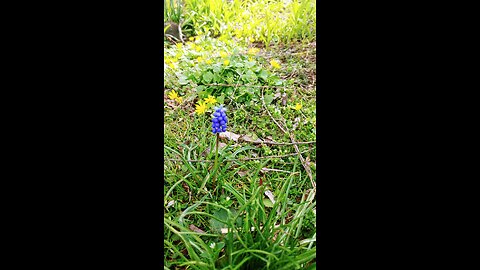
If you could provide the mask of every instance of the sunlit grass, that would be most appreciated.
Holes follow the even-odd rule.
[[[298,148],[305,160],[303,164],[291,142],[291,134],[297,143],[316,141],[315,47],[310,43],[303,44],[292,40],[312,41],[316,33],[311,33],[312,18],[315,14],[314,1],[247,1],[187,0],[182,10],[187,28],[195,29],[194,36],[185,43],[169,44],[165,47],[164,143],[164,269],[316,269],[316,191],[304,166],[311,168],[312,178],[316,179],[316,146],[310,143],[299,144]],[[218,152],[218,168],[214,166],[217,153],[216,135],[212,133],[212,120],[213,106],[226,104],[228,120],[227,131],[250,140],[222,138]],[[252,143],[257,139],[288,144],[282,145]],[[272,44],[267,48],[255,47],[258,41]],[[244,15],[252,12],[250,20]]]

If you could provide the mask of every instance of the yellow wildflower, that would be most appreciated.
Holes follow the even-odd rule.
[[[224,60],[223,64],[226,66],[228,66],[230,62],[228,59],[226,60]]]
[[[176,69],[176,67],[173,63],[169,63],[168,66],[172,69]]]
[[[195,50],[198,52],[200,52],[202,49],[202,47],[200,46],[195,46]]]
[[[196,106],[196,108],[195,112],[200,115],[205,113],[207,109],[207,107],[205,103],[200,101],[199,102]]]
[[[220,52],[220,56],[222,57],[226,57],[229,55],[225,52]]]
[[[278,69],[281,67],[279,63],[275,60],[271,60],[270,63],[273,68]]]
[[[250,48],[247,53],[250,55],[256,55],[259,51],[259,49],[257,48]]]
[[[302,108],[302,104],[298,103],[297,103],[294,108],[294,109],[298,111]]]
[[[196,60],[199,62],[202,62],[203,60],[203,58],[202,57],[198,57]]]
[[[210,95],[209,94],[208,98],[206,98],[204,99],[206,103],[215,104],[217,101],[215,97]]]
[[[210,59],[209,59],[205,61],[207,64],[211,64],[213,61]]]
[[[255,60],[251,57],[249,57],[249,61],[251,62]]]
[[[252,43],[255,41],[254,38],[250,37],[249,36],[249,41]]]
[[[189,37],[189,40],[192,41],[194,40],[194,37]]]
[[[166,64],[168,64],[172,62],[170,58],[167,58],[164,60]]]
[[[168,95],[169,98],[173,100],[178,98],[179,97],[175,90],[172,90]]]
[[[183,101],[183,97],[178,97],[174,100],[177,101],[179,103],[181,103]]]
[[[177,43],[176,46],[179,50],[180,49],[182,48],[182,43]]]

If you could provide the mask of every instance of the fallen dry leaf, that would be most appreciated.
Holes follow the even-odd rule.
[[[296,129],[300,121],[300,117],[296,117],[294,120],[294,125],[293,123],[292,131]]]
[[[287,105],[287,95],[285,92],[282,96],[282,105],[285,106]]]
[[[167,99],[169,100],[164,100],[164,108],[165,106],[165,105],[169,107],[173,108],[177,107],[175,105],[175,101],[173,100],[171,100]]]
[[[172,201],[168,202],[167,206],[165,207],[167,208],[173,205],[175,202],[173,199]]]
[[[240,137],[241,136],[234,133],[226,131],[227,132],[223,132],[219,133],[219,137],[223,139],[229,139],[234,141],[237,142]]]
[[[263,168],[259,171],[264,174],[266,174],[264,173],[271,171],[278,172],[282,172],[291,173],[288,171],[276,169],[264,168]]]
[[[232,132],[225,132],[219,133],[219,137],[223,139],[227,139],[232,140],[235,142],[246,142],[256,144],[261,144],[266,142],[270,142],[275,143],[275,142],[271,136],[268,136],[265,140],[259,139],[261,138],[253,139],[252,136],[246,135],[239,135]],[[238,146],[236,143],[234,146]]]
[[[192,224],[190,224],[189,227],[189,229],[195,232],[200,233],[205,233],[204,231]]]
[[[267,136],[264,140],[264,142],[275,142],[273,143],[277,142],[273,140],[272,136]]]
[[[192,192],[189,187],[185,182],[182,182],[182,186],[184,189],[189,195],[189,201],[191,201]]]
[[[270,190],[266,190],[265,193],[265,194],[270,200],[274,205],[275,203],[275,199],[273,194]]]
[[[237,140],[242,141],[258,144],[259,144],[263,142],[261,139],[254,139],[247,135],[244,135],[242,136]]]
[[[237,172],[238,175],[242,177],[246,175],[247,175],[248,172],[244,170],[241,170]]]

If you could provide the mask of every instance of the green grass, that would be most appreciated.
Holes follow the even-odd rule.
[[[315,64],[316,47],[309,37],[303,37],[301,42],[283,39],[267,48],[260,47],[255,54],[249,54],[249,50],[259,45],[247,39],[239,40],[214,38],[204,34],[181,45],[165,44],[164,145],[164,231],[165,269],[314,269],[316,265],[316,192],[309,175],[316,181],[316,148],[314,143],[298,144],[298,149],[302,154],[303,162],[291,144],[291,137],[297,142],[311,142],[316,140]],[[211,106],[204,115],[195,113],[195,107],[209,95],[213,95],[218,102],[227,105],[228,131],[237,134],[286,144],[257,144],[247,140],[220,139],[222,147],[218,152],[218,171],[214,171],[216,137],[211,131]],[[235,1],[230,5],[225,1],[216,10],[232,5],[245,9],[256,2]],[[170,99],[173,90],[183,99],[178,101]],[[189,5],[203,1],[187,1],[185,10],[188,14]],[[272,59],[279,63],[279,69],[271,64]],[[270,200],[267,191],[274,195],[274,203]],[[296,104],[302,104],[301,110],[295,109]],[[226,23],[220,16],[218,23]],[[282,131],[275,121],[287,131]],[[267,4],[267,0],[257,2]],[[224,60],[230,60],[226,66]]]
[[[314,243],[315,235],[313,210],[316,204],[312,190],[297,203],[293,199],[291,192],[299,181],[308,183],[299,169],[299,164],[294,163],[291,173],[274,173],[264,176],[259,175],[262,167],[267,165],[268,161],[254,163],[238,162],[237,164],[224,162],[218,175],[218,186],[211,186],[209,181],[212,177],[209,173],[208,167],[201,163],[184,162],[186,174],[179,173],[165,174],[165,180],[169,188],[165,197],[166,201],[175,200],[175,204],[165,210],[165,266],[170,269],[188,265],[194,269],[285,269],[293,267],[298,269],[315,258],[316,247]],[[165,146],[166,152],[176,153],[186,160],[193,147],[186,148],[182,153]],[[268,189],[274,193],[276,200],[275,204],[268,204],[263,193]],[[191,224],[204,230],[205,234],[195,233],[188,229]],[[246,169],[250,172],[240,180],[237,174],[241,169]],[[188,186],[187,190],[193,193],[191,201],[187,191],[182,186],[183,182]],[[259,177],[265,177],[263,185],[259,186]],[[168,168],[175,167],[175,164],[167,164]],[[225,160],[225,155],[221,155],[221,161]]]
[[[312,42],[316,35],[316,1],[312,0],[234,0],[230,1],[220,0],[185,0],[182,5],[166,5],[170,7],[164,18],[177,22],[183,19],[182,29],[187,36],[206,35],[217,37],[224,41],[234,38],[238,41],[253,41],[260,42],[268,47],[272,44],[287,43],[297,40]],[[169,4],[172,0],[165,0]]]
[[[164,22],[168,22],[166,21],[172,22],[179,23],[183,17],[183,5],[182,5],[180,0],[164,0]]]

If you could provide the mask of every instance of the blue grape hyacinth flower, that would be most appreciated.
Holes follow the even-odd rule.
[[[223,107],[223,105],[219,105],[221,106],[215,107],[215,111],[213,115],[214,117],[212,120],[212,131],[214,134],[222,132],[225,132],[227,128],[228,119],[225,112],[226,112],[226,108]]]

